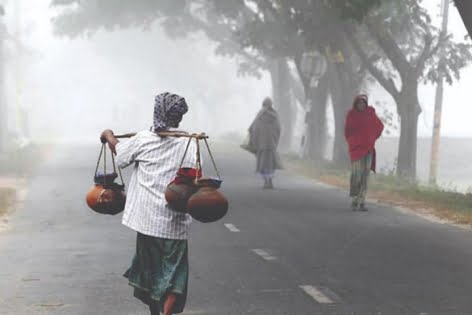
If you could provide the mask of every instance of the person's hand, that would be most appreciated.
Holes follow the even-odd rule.
[[[100,140],[103,144],[108,142],[109,141],[109,137],[114,135],[113,131],[109,129],[107,129],[103,131],[100,137]]]

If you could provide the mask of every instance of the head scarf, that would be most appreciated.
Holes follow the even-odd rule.
[[[357,95],[354,99],[353,104],[353,108],[355,108],[358,102],[362,100],[365,101],[366,105],[369,105],[368,98],[368,96],[364,94],[359,94],[361,95]]]
[[[272,102],[271,98],[268,97],[264,99],[263,103],[263,107],[265,108],[269,108],[273,106],[273,102]]]
[[[188,106],[184,98],[178,95],[166,92],[158,95],[155,97],[154,116],[154,121],[153,126],[154,130],[166,130],[173,127],[177,127],[182,117],[188,110]]]

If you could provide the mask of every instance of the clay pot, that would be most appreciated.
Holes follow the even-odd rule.
[[[202,187],[189,199],[188,204],[188,212],[194,219],[203,223],[208,223],[218,221],[226,215],[229,206],[228,201],[222,193],[218,191],[215,187],[207,186],[209,187]]]
[[[97,184],[91,188],[87,194],[86,199],[87,205],[94,211],[101,214],[115,215],[123,211],[125,207],[126,200],[126,196],[123,185],[113,184],[105,186]]]
[[[189,198],[198,190],[195,186],[187,184],[177,184],[173,182],[168,185],[165,194],[165,198],[170,208],[175,211],[183,213],[187,213],[187,205]]]
[[[170,208],[175,211],[183,213],[187,213],[187,205],[189,198],[199,189],[195,184],[195,179],[202,177],[201,171],[194,168],[180,168],[177,173],[177,177],[168,185],[165,194],[165,198]]]

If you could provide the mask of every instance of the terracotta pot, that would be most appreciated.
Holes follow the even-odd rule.
[[[187,213],[187,205],[189,198],[198,190],[195,186],[187,184],[177,184],[173,182],[167,186],[165,194],[165,198],[168,203],[169,207],[173,210],[178,212]]]
[[[188,202],[188,210],[190,215],[196,220],[204,223],[208,223],[218,221],[226,215],[229,206],[228,201],[223,194],[213,187],[201,187],[195,194],[191,196]]]
[[[126,201],[126,195],[124,189],[122,185],[114,184],[109,185],[105,186],[96,184],[90,190],[87,194],[86,199],[87,205],[94,211],[103,214],[115,215],[122,212],[124,210]]]

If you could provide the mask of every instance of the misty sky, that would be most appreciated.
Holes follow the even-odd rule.
[[[133,131],[149,127],[152,119],[153,98],[156,93],[170,90],[184,95],[192,108],[183,127],[188,129],[215,132],[244,131],[257,111],[263,98],[271,93],[268,75],[259,80],[252,78],[236,78],[237,67],[231,60],[213,56],[214,45],[201,36],[194,36],[186,40],[171,41],[158,29],[148,32],[129,30],[112,33],[99,32],[95,37],[76,40],[54,37],[51,30],[50,20],[53,13],[49,7],[50,0],[23,0],[21,14],[23,40],[33,52],[21,63],[21,75],[18,80],[22,93],[19,101],[28,111],[34,130],[43,135],[54,136],[69,135],[84,138],[91,137],[107,126],[123,132]],[[472,124],[468,123],[472,108],[468,103],[470,98],[468,91],[472,85],[472,66],[462,72],[462,81],[446,88],[443,123],[443,136],[470,137],[472,133]],[[424,113],[420,118],[420,136],[429,136],[431,132],[434,97],[434,87],[423,87],[420,94],[421,103]],[[466,32],[455,7],[451,5],[450,29],[457,38],[463,38]],[[16,103],[14,74],[17,68],[13,62],[8,69],[10,81],[9,92],[10,106],[15,107]],[[7,6],[7,22],[10,33],[15,33],[10,0]],[[428,9],[437,17],[439,0],[428,0]],[[373,91],[374,100],[392,101],[383,91]]]

